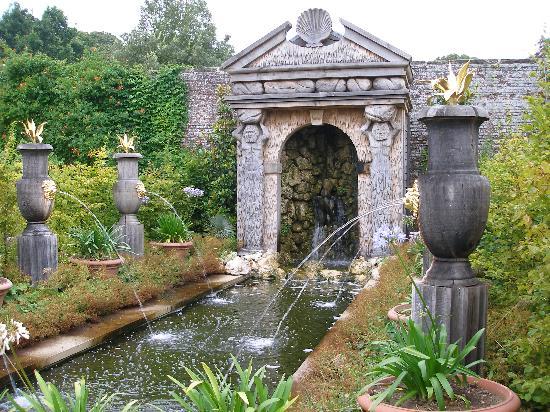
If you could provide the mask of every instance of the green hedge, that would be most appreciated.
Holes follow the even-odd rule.
[[[112,152],[118,144],[117,135],[127,132],[138,137],[138,149],[148,161],[159,165],[168,154],[178,151],[187,122],[187,87],[180,77],[182,66],[165,66],[153,75],[138,67],[127,67],[98,53],[88,51],[80,61],[72,63],[56,60],[44,55],[24,53],[18,54],[6,50],[6,57],[0,61],[0,134],[6,137],[9,127],[15,122],[32,118],[38,122],[48,121],[44,134],[45,141],[55,146],[55,158],[64,163],[82,162],[91,163],[95,151],[103,147]]]

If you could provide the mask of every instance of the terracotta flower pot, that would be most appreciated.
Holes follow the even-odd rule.
[[[519,410],[520,406],[520,401],[518,396],[511,390],[505,386],[493,381],[487,379],[468,377],[467,379],[469,383],[474,384],[501,399],[501,401],[494,405],[482,408],[475,409],[471,409],[472,411],[495,412],[515,412]],[[401,407],[397,407],[389,404],[381,403],[375,408],[375,412],[388,412],[423,411],[419,409],[412,409]],[[371,405],[371,399],[369,393],[359,396],[357,400],[363,411],[368,412]],[[386,382],[389,384],[393,378],[389,378],[382,382]]]
[[[4,298],[11,288],[13,286],[12,282],[8,279],[3,277],[0,277],[0,306],[2,306]]]
[[[158,242],[150,242],[153,247],[161,248],[167,253],[175,256],[181,259],[185,259],[188,255],[193,246],[193,241],[178,243]]]
[[[107,260],[93,260],[83,259],[72,257],[68,259],[72,263],[79,265],[86,265],[90,273],[103,273],[107,277],[113,277],[117,276],[118,271],[124,262],[124,260],[120,258]]]
[[[397,305],[390,309],[387,314],[388,318],[393,321],[399,321],[405,324],[410,318],[411,304],[407,303],[403,303],[398,305]]]

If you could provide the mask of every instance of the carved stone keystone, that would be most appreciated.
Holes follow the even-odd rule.
[[[479,174],[477,159],[478,128],[489,117],[484,110],[469,106],[436,106],[423,109],[419,118],[428,127],[428,172],[419,178],[420,200],[419,225],[422,237],[433,256],[433,260],[423,279],[416,284],[434,317],[446,326],[450,343],[459,340],[463,347],[475,333],[486,325],[487,309],[487,286],[478,280],[472,270],[468,257],[478,245],[486,225],[489,207],[490,188],[488,180]],[[421,300],[413,288],[413,320],[426,326],[428,320]],[[484,355],[484,336],[468,360],[480,359]]]
[[[31,276],[34,283],[48,278],[49,274],[57,269],[58,261],[58,247],[57,236],[51,232],[46,223],[53,210],[54,203],[55,185],[48,175],[48,155],[52,150],[52,146],[47,144],[22,144],[17,147],[22,156],[23,166],[23,174],[21,179],[16,183],[18,207],[22,215],[27,221],[27,226],[17,240],[18,265],[22,272]]]
[[[142,256],[144,253],[144,228],[137,218],[137,214],[142,202],[138,194],[138,185],[142,185],[138,175],[138,162],[143,156],[138,153],[117,153],[112,157],[117,161],[118,175],[118,180],[113,187],[113,195],[116,206],[121,215],[118,225],[121,229],[121,234],[124,236],[123,241],[129,245],[131,249],[131,254],[135,256]]]

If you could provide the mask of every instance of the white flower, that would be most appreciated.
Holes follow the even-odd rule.
[[[204,191],[200,189],[191,186],[189,187],[185,187],[183,190],[184,193],[189,197],[201,197],[204,195]]]
[[[420,199],[418,184],[417,180],[415,180],[413,186],[407,189],[406,194],[404,198],[404,205],[406,209],[411,211],[414,218],[416,219],[418,215]]]
[[[8,325],[0,322],[0,356],[4,355],[10,348],[11,343],[19,344],[22,339],[30,339],[30,334],[27,328],[20,322],[16,321],[12,319]]]
[[[378,250],[386,248],[388,244],[393,242],[400,243],[404,242],[407,239],[400,227],[396,226],[393,229],[386,225],[379,228],[375,233],[373,237],[373,248]]]
[[[10,341],[8,331],[6,326],[4,323],[0,323],[0,356],[5,354],[6,351],[9,350],[10,346],[9,347]]]
[[[16,343],[14,344],[19,344],[20,340],[23,339],[27,340],[31,337],[30,336],[28,329],[20,322],[16,321],[12,319],[11,322],[12,326],[10,334],[10,341]]]

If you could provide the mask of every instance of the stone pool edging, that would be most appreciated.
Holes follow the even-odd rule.
[[[129,307],[102,317],[98,323],[90,323],[77,327],[66,333],[40,341],[27,347],[17,350],[17,359],[30,377],[35,369],[40,371],[54,366],[92,349],[122,334],[129,332],[145,325],[146,321],[139,306]],[[150,322],[167,316],[197,301],[212,292],[223,290],[242,282],[250,276],[246,275],[237,276],[222,274],[212,274],[203,280],[171,289],[161,296],[144,303],[143,311]],[[10,383],[10,376],[3,367],[0,371],[0,388],[6,388]],[[12,377],[16,377],[15,372],[11,369]]]

